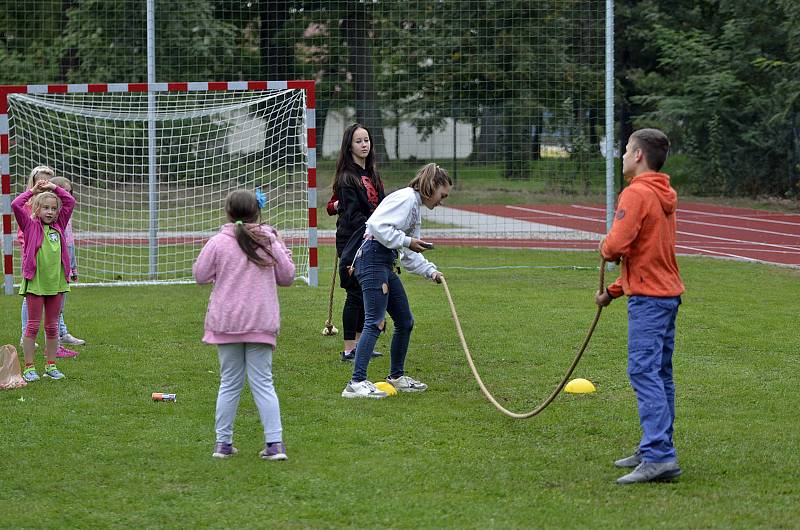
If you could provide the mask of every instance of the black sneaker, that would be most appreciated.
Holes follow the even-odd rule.
[[[353,362],[355,358],[355,350],[348,353],[344,351],[340,352],[342,362]],[[383,353],[378,351],[373,351],[371,357],[373,358],[383,356]]]

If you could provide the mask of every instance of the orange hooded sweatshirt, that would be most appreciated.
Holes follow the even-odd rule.
[[[621,275],[607,290],[612,297],[639,295],[658,297],[672,297],[680,295],[684,290],[675,255],[677,194],[670,184],[669,176],[663,173],[647,172],[634,177],[620,195],[614,221],[601,249],[602,257],[608,261],[615,261],[622,258]]]

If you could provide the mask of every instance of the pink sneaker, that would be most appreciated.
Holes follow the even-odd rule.
[[[72,358],[77,356],[78,352],[63,347],[63,346],[59,345],[56,355],[57,358]]]

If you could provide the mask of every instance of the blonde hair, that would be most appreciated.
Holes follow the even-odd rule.
[[[62,206],[62,202],[60,198],[54,193],[50,191],[44,191],[34,196],[31,200],[31,218],[34,219],[39,217],[40,210],[44,201],[51,198],[56,200],[57,210],[60,210]]]
[[[59,176],[55,176],[50,179],[50,182],[62,188],[66,191],[71,192],[73,188],[71,181],[65,177]]]
[[[32,169],[29,176],[27,184],[28,189],[32,189],[36,181],[41,180],[40,178],[36,178],[41,174],[45,174],[48,180],[55,176],[55,171],[50,167],[45,165],[41,165]]]
[[[421,168],[413,179],[409,182],[408,186],[419,192],[422,197],[426,199],[431,198],[439,187],[446,185],[452,186],[453,182],[447,171],[442,168],[438,165],[434,163],[429,163]]]

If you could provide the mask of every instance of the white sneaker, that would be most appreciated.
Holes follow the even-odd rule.
[[[64,344],[75,345],[85,345],[85,340],[77,338],[68,333],[67,333],[60,337],[60,342]]]
[[[349,382],[346,387],[342,392],[342,397],[349,398],[369,398],[378,399],[387,397],[388,393],[378,390],[372,382],[366,380],[359,382]]]
[[[387,377],[386,381],[396,388],[396,390],[402,392],[420,392],[425,391],[428,387],[428,385],[405,375],[395,378]]]

